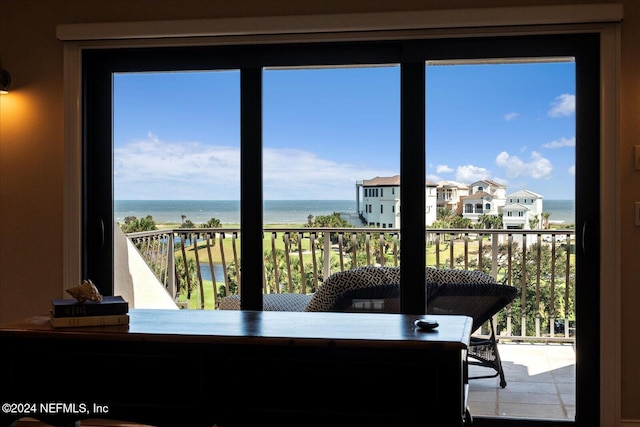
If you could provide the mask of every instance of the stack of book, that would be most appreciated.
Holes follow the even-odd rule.
[[[50,313],[50,323],[54,328],[89,326],[124,325],[129,324],[128,302],[120,296],[103,296],[102,301],[86,301],[82,303],[78,302],[75,298],[63,299],[51,299],[52,306]]]

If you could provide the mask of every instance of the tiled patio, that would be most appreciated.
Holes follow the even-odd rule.
[[[573,344],[536,344],[500,343],[499,347],[507,384],[505,388],[499,387],[499,378],[479,379],[470,379],[468,405],[472,416],[498,416],[562,420],[575,419],[575,350]],[[491,373],[486,367],[470,366],[469,376]]]

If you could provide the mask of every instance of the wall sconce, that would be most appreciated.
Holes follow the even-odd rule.
[[[0,94],[7,94],[11,81],[11,77],[8,71],[4,70],[5,69],[0,69]]]

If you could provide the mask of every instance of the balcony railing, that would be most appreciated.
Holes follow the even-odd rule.
[[[425,232],[427,247],[426,265],[430,267],[483,270],[504,284],[518,287],[521,293],[495,320],[502,338],[524,341],[573,341],[575,288],[574,231],[570,229],[552,230],[430,229]],[[400,229],[358,228],[284,228],[264,229],[263,293],[312,293],[332,273],[366,265],[400,265]],[[127,234],[169,294],[188,308],[217,309],[220,297],[239,293],[241,285],[240,252],[240,228],[180,228]]]

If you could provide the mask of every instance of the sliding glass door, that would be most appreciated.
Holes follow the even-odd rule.
[[[378,40],[344,43],[307,43],[168,48],[86,50],[83,56],[84,118],[83,174],[83,277],[93,278],[105,295],[113,292],[114,263],[113,230],[118,226],[120,197],[179,199],[199,198],[237,200],[238,229],[241,240],[237,270],[242,309],[261,310],[266,278],[265,244],[271,200],[312,200],[316,207],[303,210],[307,221],[316,219],[322,200],[349,200],[350,191],[358,214],[366,212],[374,226],[398,228],[402,241],[401,310],[406,313],[422,313],[425,299],[422,279],[428,256],[424,229],[438,219],[438,193],[428,190],[440,181],[462,182],[476,191],[459,200],[459,212],[471,220],[499,211],[524,218],[510,227],[537,227],[543,217],[524,209],[530,201],[517,202],[522,190],[547,198],[575,198],[575,244],[571,248],[575,261],[575,318],[580,325],[576,335],[576,421],[598,418],[599,364],[598,286],[599,268],[599,207],[589,199],[599,192],[599,80],[597,35],[578,35],[444,39]],[[186,210],[173,220],[196,228],[211,219]],[[315,282],[302,274],[296,286],[312,292]],[[173,79],[184,92],[158,90]],[[368,203],[360,191],[367,189]],[[137,92],[145,85],[149,92]]]

